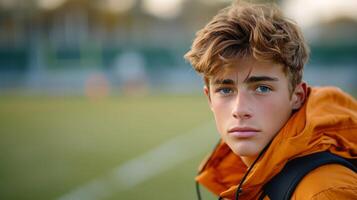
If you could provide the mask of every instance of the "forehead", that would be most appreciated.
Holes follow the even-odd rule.
[[[248,58],[243,58],[232,61],[231,62],[221,66],[219,70],[213,75],[209,77],[210,83],[214,83],[217,80],[230,79],[239,82],[241,82],[251,76],[264,76],[275,77],[281,79],[287,78],[284,72],[284,68],[282,64],[277,63],[270,61],[259,61],[252,57],[246,57]]]

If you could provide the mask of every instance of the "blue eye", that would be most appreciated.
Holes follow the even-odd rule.
[[[225,95],[233,93],[233,90],[230,88],[220,88],[216,91],[219,92],[221,94]]]
[[[269,87],[265,86],[258,86],[255,91],[259,93],[267,93],[271,91],[271,89]]]

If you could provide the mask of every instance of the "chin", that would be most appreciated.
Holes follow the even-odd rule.
[[[256,145],[252,144],[244,144],[238,143],[240,144],[235,143],[234,144],[228,145],[230,147],[234,154],[239,155],[237,156],[250,157],[255,157],[260,153],[260,149],[257,148]]]

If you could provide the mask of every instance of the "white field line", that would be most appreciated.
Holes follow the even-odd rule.
[[[197,155],[202,153],[214,145],[218,137],[215,133],[214,123],[210,121],[183,134],[178,135],[153,149],[118,166],[114,170],[83,185],[78,187],[66,194],[58,198],[58,200],[97,200],[106,198],[111,196],[115,193],[121,192],[136,186],[160,174]]]

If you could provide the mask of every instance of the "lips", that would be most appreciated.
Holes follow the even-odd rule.
[[[260,130],[250,127],[242,127],[236,126],[238,127],[233,127],[228,130],[228,134],[237,138],[248,138],[256,136],[260,131]]]

